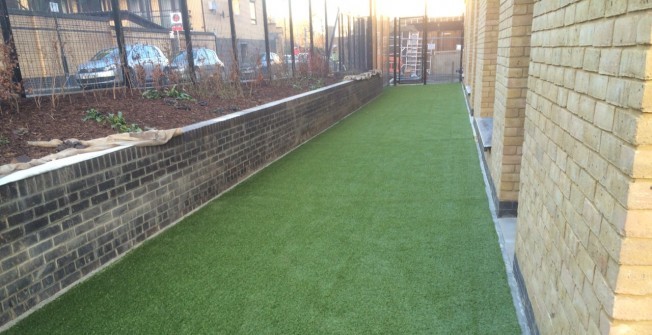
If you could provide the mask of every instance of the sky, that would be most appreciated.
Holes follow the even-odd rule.
[[[392,17],[397,17],[418,16],[423,15],[424,9],[424,0],[374,0],[377,5],[377,15],[382,15]],[[428,3],[428,15],[432,17],[439,16],[460,16],[464,11],[464,0],[426,0]],[[369,15],[369,0],[328,0],[329,16],[334,17],[338,7],[345,13],[365,16]],[[278,19],[279,18],[287,17],[288,9],[288,4],[287,0],[268,0],[267,3],[269,15]],[[300,13],[308,13],[308,0],[292,0],[293,17]],[[313,13],[319,11],[317,14],[322,14],[324,9],[324,0],[312,0]]]

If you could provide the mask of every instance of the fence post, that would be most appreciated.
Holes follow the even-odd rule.
[[[10,63],[15,65],[13,69],[12,80],[13,83],[19,84],[19,95],[24,98],[26,96],[25,92],[24,85],[22,85],[22,75],[14,41],[6,1],[0,1],[0,28],[2,29],[3,39],[4,43],[9,47],[9,56],[11,61]]]
[[[352,48],[351,44],[352,40],[351,35],[351,17],[347,15],[347,53],[348,59],[347,59],[349,66],[349,70],[353,70],[353,66],[352,59],[353,59],[352,54]]]
[[[362,22],[363,18],[359,17],[355,19],[355,31],[354,35],[356,36],[355,43],[356,62],[358,70],[363,70],[365,65],[363,61],[362,61],[365,50],[362,41],[364,37],[364,33],[363,26]]]
[[[326,60],[326,73],[327,75],[330,71],[330,50],[329,45],[328,26],[327,5],[327,0],[324,0],[324,19],[325,42],[324,49]]]
[[[357,36],[357,29],[356,24],[357,22],[355,17],[350,17],[351,28],[351,32],[349,37],[350,43],[349,42],[350,52],[350,60],[352,63],[351,68],[355,70],[356,71],[358,70],[356,42]]]
[[[55,27],[59,49],[61,56],[61,60],[65,78],[64,86],[68,85],[68,81],[70,77],[69,68],[67,59],[61,34],[58,18],[59,15],[58,12],[53,12]],[[55,76],[53,79],[55,85],[57,81]]]
[[[313,29],[312,10],[312,0],[309,0],[309,27],[310,47],[310,52],[309,57],[311,58],[311,62],[314,52],[314,48],[313,33]]]
[[[367,70],[370,70],[374,68],[374,40],[375,42],[374,33],[374,16],[372,15],[369,20],[367,24],[367,44],[366,42],[367,48]]]
[[[120,12],[120,0],[111,0],[114,24],[116,33],[116,41],[118,49],[120,55],[120,59],[123,77],[124,82],[127,87],[131,88],[135,78],[131,78],[129,74],[126,50],[125,49],[125,41]]]
[[[364,17],[361,17],[356,20],[358,20],[357,27],[359,32],[358,35],[357,46],[358,44],[358,62],[360,70],[366,70],[366,59],[365,61],[366,53],[366,32],[365,28],[366,26]]]
[[[236,71],[235,78],[240,81],[239,66],[237,49],[236,36],[236,29],[234,19],[233,0],[228,0],[228,4],[230,24],[231,34],[232,47],[233,57],[235,62],[234,69]]]
[[[296,70],[295,66],[294,39],[293,25],[292,8],[292,0],[288,0],[289,8],[289,15],[290,37],[291,59],[292,77],[295,78],[295,74]]]
[[[262,0],[263,10],[264,29],[265,41],[266,60],[266,64],[268,72],[268,77],[270,81],[271,81],[273,77],[271,65],[270,52],[269,39],[268,30],[267,15],[267,11],[266,0]]]
[[[360,62],[363,67],[364,71],[368,70],[368,60],[369,50],[368,48],[369,34],[367,18],[363,17],[360,20],[360,28],[361,32],[360,39],[360,47],[363,51],[360,56]]]
[[[344,44],[343,39],[344,34],[343,27],[344,27],[343,20],[344,15],[340,12],[338,7],[339,17],[339,22],[338,35],[339,39],[338,46],[339,70],[339,72],[343,72],[344,50]]]
[[[374,11],[373,0],[369,0],[369,21],[368,25],[369,35],[369,53],[367,57],[368,61],[368,70],[373,69],[375,64],[376,57],[375,52],[375,45],[376,41],[374,37],[377,32],[373,29],[376,29],[375,24],[375,18]]]
[[[398,35],[397,31],[398,25],[397,19],[398,18],[394,17],[394,23],[393,44],[394,48],[393,53],[394,54],[393,61],[393,76],[394,80],[393,85],[396,86],[397,84],[397,69],[400,65],[400,59],[397,54],[398,54],[397,49],[398,51],[397,44],[397,35]]]
[[[463,63],[464,58],[463,55],[465,46],[464,43],[464,29],[462,29],[462,33],[460,41],[460,60],[459,73],[459,77],[460,83],[463,83],[463,70],[464,72]],[[464,27],[465,21],[465,15],[462,15],[462,24]]]
[[[427,1],[424,1],[424,26],[423,30],[422,53],[422,67],[423,85],[426,85],[427,81],[427,73],[426,69],[427,59],[426,60],[427,52],[428,23],[427,6]]]
[[[357,26],[358,32],[357,43],[358,55],[357,53],[359,68],[360,70],[364,71],[366,66],[366,62],[364,59],[366,52],[366,48],[365,37],[366,35],[364,17],[357,18]]]
[[[193,50],[191,37],[190,24],[188,12],[187,0],[179,0],[180,7],[182,18],[182,23],[184,31],[184,35],[185,39],[188,68],[190,74],[190,78],[193,85],[196,84],[196,76],[194,64]]]
[[[399,17],[398,22],[398,44],[398,63],[402,63],[402,50],[401,52],[402,44],[402,37],[401,24],[401,20]],[[401,74],[402,64],[398,67],[398,83],[400,83],[401,79]],[[406,56],[406,60],[407,62],[407,58]]]

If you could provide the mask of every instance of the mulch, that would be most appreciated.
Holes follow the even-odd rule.
[[[0,165],[27,161],[54,153],[65,148],[44,148],[27,145],[27,141],[48,141],[54,139],[64,140],[69,139],[87,140],[104,137],[116,133],[107,122],[99,123],[93,120],[82,121],[89,110],[94,109],[105,115],[121,113],[128,125],[135,124],[142,129],[169,129],[181,127],[263,104],[308,91],[317,87],[334,83],[334,78],[304,79],[280,81],[271,84],[264,82],[245,84],[241,86],[242,95],[238,96],[238,90],[232,86],[219,88],[186,86],[177,89],[191,95],[195,100],[179,100],[171,98],[148,99],[142,96],[143,90],[123,88],[87,91],[59,96],[21,99],[13,107],[4,100],[0,114]]]

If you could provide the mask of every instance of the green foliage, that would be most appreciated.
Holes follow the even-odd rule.
[[[164,96],[158,90],[154,89],[148,89],[142,93],[142,96],[147,99],[154,100],[162,98]]]
[[[168,97],[173,98],[177,100],[184,100],[195,101],[195,99],[187,93],[182,90],[177,89],[177,85],[173,85],[170,89],[166,89],[164,94]]]
[[[160,99],[165,97],[179,100],[196,101],[193,97],[182,89],[178,89],[177,85],[173,85],[171,88],[167,89],[163,92],[161,92],[155,89],[149,89],[143,92],[142,95],[144,98],[152,100]]]
[[[97,110],[93,108],[92,108],[88,110],[87,110],[85,115],[83,119],[82,120],[84,121],[93,120],[99,123],[103,122],[105,120],[106,116]]]
[[[118,112],[117,114],[109,113],[106,119],[111,126],[112,129],[116,130],[120,133],[131,132],[141,132],[142,130],[137,124],[133,124],[129,125],[124,118],[122,112]]]
[[[323,80],[322,78],[318,78],[311,86],[311,90],[317,89],[323,87],[324,85]]]
[[[93,120],[99,123],[108,123],[112,128],[120,133],[131,132],[140,132],[143,130],[136,124],[128,124],[123,115],[121,111],[116,114],[112,113],[105,115],[99,111],[93,108],[92,108],[88,110],[82,121]]]
[[[324,83],[323,78],[303,77],[298,77],[294,82],[292,86],[296,89],[305,89],[314,90],[320,88],[324,86]]]
[[[6,137],[0,135],[0,146],[2,146],[10,144],[9,138],[8,140]]]

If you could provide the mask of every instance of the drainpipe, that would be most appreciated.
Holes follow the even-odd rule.
[[[202,19],[203,29],[201,29],[205,32],[207,32],[206,24],[206,20],[204,6],[204,0],[202,0],[200,1],[202,13]],[[159,4],[159,9],[161,8]]]

